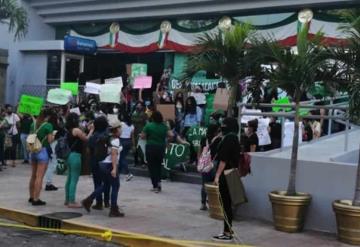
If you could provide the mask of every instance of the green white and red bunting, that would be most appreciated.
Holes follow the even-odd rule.
[[[120,50],[119,51],[127,53],[145,53],[154,52],[160,50],[172,50],[181,53],[188,53],[195,45],[197,39],[203,32],[183,32],[173,28],[167,33],[163,33],[159,30],[143,34],[132,34],[122,31],[120,25],[120,30],[115,33],[108,32],[97,36],[90,36],[92,37],[83,36],[71,29],[70,35],[91,39],[96,41],[99,48]],[[331,45],[335,45],[344,44],[346,36],[338,29],[342,23],[333,22],[329,22],[321,20],[313,19],[310,24],[310,37],[315,35],[320,30],[324,35],[324,43]],[[256,31],[257,33],[266,37],[273,37],[281,44],[285,46],[295,46],[297,41],[298,21],[294,20],[293,22],[280,26],[267,29],[261,29]],[[204,32],[215,32],[217,31],[217,27],[216,27]]]

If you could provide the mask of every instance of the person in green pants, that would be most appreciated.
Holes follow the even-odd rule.
[[[88,135],[82,130],[79,127],[79,116],[75,113],[70,113],[66,120],[67,138],[68,142],[71,152],[67,159],[68,173],[67,179],[65,187],[65,205],[71,208],[78,208],[82,207],[81,204],[76,202],[76,191],[77,185],[81,171],[81,155],[83,148],[83,144],[87,142],[89,138],[92,134],[94,130],[93,125],[89,125],[88,128],[89,132]]]

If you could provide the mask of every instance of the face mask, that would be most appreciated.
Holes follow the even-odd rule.
[[[176,108],[181,109],[182,108],[182,104],[180,103],[179,102],[176,106]]]
[[[114,108],[113,111],[114,114],[117,114],[118,113],[118,109],[116,108]]]

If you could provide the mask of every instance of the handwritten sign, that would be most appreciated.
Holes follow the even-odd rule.
[[[121,85],[122,88],[123,86],[123,82],[122,77],[115,77],[117,78],[113,78],[105,79],[105,84],[117,84]]]
[[[166,149],[164,159],[162,164],[163,168],[162,170],[162,174],[166,176],[168,175],[170,170],[172,169],[178,164],[185,162],[187,162],[189,157],[190,151],[189,145],[180,144],[170,143]]]
[[[99,95],[100,93],[101,85],[96,83],[91,82],[87,82],[84,90],[85,93]]]
[[[285,147],[292,146],[293,142],[294,132],[294,122],[285,122],[284,126],[284,130],[283,145]],[[302,143],[302,123],[300,123],[299,126],[299,143]]]
[[[68,104],[71,100],[72,99],[72,95],[71,91],[63,89],[55,88],[57,89],[50,89],[48,92],[47,98],[47,102],[54,104],[60,105],[64,105]]]
[[[142,89],[151,88],[152,86],[152,77],[150,76],[137,76],[139,77],[135,77],[134,86],[133,88],[136,89]]]
[[[60,87],[61,89],[65,89],[71,91],[72,95],[76,96],[77,94],[78,96],[79,90],[79,86],[77,82],[62,82]]]
[[[100,102],[110,103],[114,103],[119,104],[120,102],[121,86],[118,84],[103,84],[102,86],[101,84],[100,95]]]
[[[200,142],[202,138],[206,136],[207,132],[207,128],[206,127],[194,126],[189,129],[186,134],[187,140],[193,145],[196,152],[197,152],[200,146]]]
[[[44,99],[43,98],[26,95],[22,95],[20,99],[19,107],[18,111],[20,112],[18,113],[28,114],[33,116],[37,116],[40,114],[42,107],[44,103]]]
[[[271,144],[271,139],[268,130],[268,128],[270,121],[269,117],[264,119],[258,119],[258,125],[257,134],[259,141],[259,146],[262,146]]]

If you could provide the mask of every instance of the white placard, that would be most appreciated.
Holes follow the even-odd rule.
[[[269,118],[266,118],[262,119],[258,119],[258,125],[257,134],[259,141],[259,146],[267,145],[271,144],[271,139],[268,131],[268,127],[270,122],[270,119]]]
[[[81,114],[80,109],[81,108],[78,107],[70,109],[70,113],[76,113],[79,117]]]
[[[101,84],[100,95],[100,102],[111,103],[119,104],[120,103],[121,85],[117,84],[103,84],[102,86]]]
[[[286,147],[292,146],[293,139],[294,133],[294,122],[285,122],[284,125],[284,133],[283,142],[283,146]],[[302,143],[302,123],[300,123],[299,126],[299,144]]]
[[[253,116],[247,115],[245,116],[241,116],[241,123],[246,124],[250,121],[255,119],[259,119],[262,117],[260,116]],[[256,109],[249,109],[243,108],[242,111],[242,113],[260,113],[263,111]]]
[[[115,77],[117,78],[113,78],[105,79],[105,84],[117,84],[121,85],[122,88],[123,86],[123,82],[122,77]]]
[[[96,83],[90,82],[86,82],[86,85],[84,91],[85,93],[99,95],[100,93],[101,85]]]

